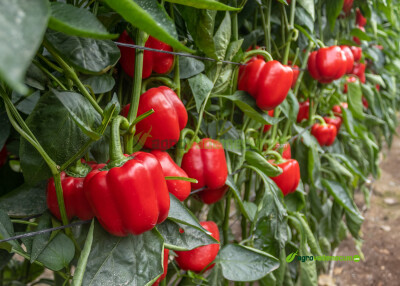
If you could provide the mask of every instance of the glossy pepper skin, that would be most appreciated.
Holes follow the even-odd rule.
[[[359,26],[363,27],[367,24],[367,20],[363,15],[359,8],[357,8],[356,11],[356,24]]]
[[[264,133],[268,132],[271,128],[272,126],[273,125],[266,124],[265,126],[264,124],[263,131]],[[269,112],[268,110],[268,114],[271,118],[272,117],[274,116],[274,110],[270,110]]]
[[[163,267],[164,271],[162,275],[151,285],[153,286],[158,286],[161,281],[166,278],[168,267],[169,249],[164,249]]]
[[[159,74],[166,74],[172,69],[174,61],[174,56],[170,54],[156,52],[144,50],[144,52],[142,78],[148,78],[153,71]],[[134,77],[135,49],[127,47],[120,46],[121,56],[120,62],[123,69],[130,77]],[[172,47],[150,36],[146,42],[145,47],[161,50],[168,51],[173,51]],[[134,44],[134,42],[125,30],[120,36],[118,40],[120,43]]]
[[[204,138],[198,143],[194,142],[192,146],[189,150],[183,157],[181,167],[187,174],[191,178],[198,180],[198,183],[191,183],[192,190],[198,189],[206,186],[211,189],[217,189],[225,185],[228,174],[226,159],[224,150],[222,145],[219,141],[208,138]]]
[[[275,177],[271,177],[271,178],[277,185],[281,190],[284,196],[285,196],[295,191],[296,191],[298,185],[300,180],[300,170],[299,165],[297,161],[293,159],[289,159],[282,162],[284,163],[274,164],[281,168],[283,172],[279,175]]]
[[[343,7],[342,9],[345,14],[348,14],[350,11],[353,5],[354,0],[344,0]]]
[[[245,65],[240,67],[239,72],[238,89],[248,92],[256,101],[257,106],[261,109],[267,111],[273,109],[284,101],[291,87],[293,79],[293,71],[291,67],[282,65],[282,64],[275,60],[266,62],[264,60],[253,58]]]
[[[333,144],[335,140],[337,133],[337,129],[335,125],[330,124],[322,125],[318,123],[315,123],[312,128],[311,130],[311,134],[315,137],[321,146],[329,146]]]
[[[340,46],[340,47],[344,53],[346,58],[346,74],[348,74],[352,72],[354,63],[354,58],[353,54],[348,46]]]
[[[163,171],[164,177],[168,176],[173,177],[184,177],[189,178],[185,171],[176,164],[172,159],[168,153],[163,151],[158,150],[154,150],[150,152],[156,157],[159,162],[161,166]],[[190,195],[191,187],[191,183],[187,181],[177,180],[166,180],[168,191],[181,201],[183,201]]]
[[[308,70],[311,76],[315,79],[322,83],[329,83],[342,77],[346,73],[347,63],[346,57],[344,53],[339,46],[330,46],[332,47],[322,48],[317,51],[312,52],[308,60]]]
[[[351,50],[353,54],[354,60],[356,62],[360,61],[360,60],[362,56],[362,49],[361,47],[351,46],[350,49]]]
[[[110,233],[117,236],[125,236],[129,234],[133,234],[137,235],[152,229],[155,225],[164,221],[168,215],[170,204],[168,189],[160,164],[153,154],[142,152],[137,152],[128,157],[132,157],[120,167],[114,167],[107,171],[94,170],[88,174],[84,182],[84,191],[95,215],[103,227]]]
[[[208,188],[198,193],[198,196],[201,201],[206,204],[212,204],[217,202],[221,200],[224,196],[227,191],[228,191],[229,187],[230,186],[225,185],[221,187],[216,189],[212,189]]]
[[[84,192],[84,183],[85,177],[75,177],[69,176],[64,172],[60,173],[64,202],[68,219],[72,219],[73,217],[77,217],[82,220],[88,220],[93,218],[94,214]],[[50,178],[47,185],[47,205],[51,213],[61,221],[61,215],[59,209],[54,181],[54,179]]]
[[[281,144],[277,143],[274,149],[275,150],[280,151],[278,152],[282,153],[282,158],[285,159],[291,159],[291,147],[289,143],[287,143]]]
[[[309,100],[307,100],[303,102],[299,102],[299,109],[297,117],[297,122],[299,123],[303,121],[304,120],[308,120],[309,118],[309,107],[310,105]]]
[[[136,126],[136,132],[144,134],[149,132],[150,136],[147,137],[145,143],[145,147],[153,149],[160,149],[165,150],[170,148],[178,142],[180,135],[180,131],[187,125],[188,115],[186,109],[182,102],[173,90],[165,86],[159,86],[161,87],[152,88],[141,95],[138,110],[138,116],[152,109],[156,112],[141,121]],[[127,117],[129,111],[130,105],[124,107],[121,113],[123,116]]]
[[[190,270],[196,272],[200,272],[215,259],[219,251],[220,245],[216,243],[199,247],[189,251],[175,251],[176,255],[175,259],[179,267],[184,270]],[[216,239],[219,243],[220,238],[218,226],[212,221],[199,222],[203,228],[210,232],[212,237]],[[210,269],[215,265],[213,264],[206,269]]]
[[[329,124],[334,125],[336,127],[337,131],[338,132],[340,128],[342,123],[342,118],[338,116],[333,118],[331,117],[323,117],[326,123]]]
[[[293,78],[291,88],[293,89],[295,87],[300,71],[299,67],[297,65],[293,65],[292,67],[293,73]],[[290,65],[292,64],[289,60],[288,64]]]
[[[5,144],[4,147],[1,149],[0,154],[0,167],[1,167],[6,163],[7,159],[7,150]]]
[[[358,63],[354,65],[352,72],[352,74],[356,75],[360,80],[363,83],[367,82],[366,81],[365,73],[366,65],[362,63]]]

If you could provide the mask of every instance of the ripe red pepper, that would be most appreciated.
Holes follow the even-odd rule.
[[[363,95],[362,97],[362,103],[365,109],[368,109],[369,105],[368,101],[367,100]]]
[[[225,185],[221,187],[216,189],[212,189],[208,188],[198,193],[198,196],[201,201],[206,204],[212,204],[217,202],[221,200],[224,196],[227,191],[228,191],[229,187],[230,186]]]
[[[142,78],[148,78],[153,71],[159,74],[166,74],[172,69],[174,61],[174,56],[170,54],[163,53],[144,50]],[[134,77],[135,49],[127,47],[119,46],[121,53],[121,57],[120,62],[123,69],[128,75]],[[166,51],[173,51],[172,47],[150,36],[146,42],[145,47]],[[118,41],[122,43],[133,44],[135,42],[131,39],[126,31],[124,31],[119,38]]]
[[[354,60],[356,62],[357,62],[361,59],[362,55],[362,49],[361,47],[351,46],[350,48],[353,54]]]
[[[268,132],[272,126],[273,125],[266,124],[265,126],[264,124],[263,131],[264,133]],[[274,110],[270,110],[269,112],[268,110],[268,115],[271,117],[275,116],[274,115]]]
[[[352,72],[352,74],[356,75],[360,80],[363,83],[367,82],[366,81],[365,73],[366,65],[362,63],[358,63],[354,65]]]
[[[164,248],[164,252],[163,265],[164,271],[162,275],[151,285],[153,286],[158,286],[161,281],[166,277],[168,268],[169,250]]]
[[[158,160],[162,168],[164,176],[177,177],[184,177],[188,178],[186,172],[175,163],[167,152],[156,150],[150,151]],[[181,201],[183,201],[190,195],[191,187],[190,182],[186,181],[178,180],[167,180],[166,183],[167,183],[168,191]]]
[[[337,131],[338,132],[340,128],[342,123],[342,118],[338,116],[333,118],[331,117],[323,117],[326,123],[329,124],[334,125],[336,127]]]
[[[343,102],[339,105],[335,105],[332,107],[332,111],[333,111],[335,115],[340,117],[342,116],[342,112],[341,105],[342,107],[347,109],[348,108],[348,104],[344,102]]]
[[[346,56],[339,46],[330,46],[332,47],[322,48],[317,51],[312,52],[308,60],[308,70],[311,76],[315,79],[322,83],[330,83],[334,80],[336,80],[343,76],[346,72],[347,64]]]
[[[340,47],[344,53],[346,58],[346,74],[347,74],[351,73],[353,68],[354,62],[354,58],[353,54],[351,50],[348,46],[340,46]]]
[[[346,81],[350,83],[353,83],[357,81],[357,78],[353,76],[351,76],[347,78]],[[345,82],[343,92],[344,93],[346,94],[348,91],[348,86]]]
[[[344,0],[343,7],[342,9],[345,14],[348,14],[350,11],[353,5],[353,1],[355,0]]]
[[[282,148],[282,158],[285,159],[291,159],[291,148],[289,143],[281,144],[277,143],[274,149],[275,150],[279,150],[279,153]]]
[[[196,272],[200,272],[208,265],[213,262],[217,255],[219,251],[220,245],[218,243],[202,246],[189,251],[175,251],[176,255],[175,259],[179,267],[184,270],[190,270]],[[218,227],[213,221],[205,221],[200,223],[203,228],[210,232],[212,237],[215,238],[219,243],[220,237]],[[205,270],[208,270],[215,266],[212,264]]]
[[[160,149],[165,150],[170,148],[178,142],[180,135],[180,131],[186,126],[188,118],[187,112],[182,102],[172,89],[165,86],[162,86],[150,89],[141,95],[137,114],[138,116],[152,109],[156,112],[141,121],[136,126],[136,132],[144,134],[149,132],[150,136],[147,137],[145,143],[145,147],[153,149]],[[123,116],[127,117],[129,111],[130,105],[124,107],[121,113]]]
[[[275,60],[266,62],[264,60],[253,58],[245,65],[240,67],[239,72],[238,89],[248,92],[251,96],[255,98],[258,107],[263,110],[271,110],[283,102],[287,95],[292,85],[293,77],[293,71],[291,67],[282,65],[282,64]]]
[[[7,152],[6,145],[3,145],[5,146],[1,149],[0,154],[0,167],[1,167],[6,163],[7,159]]]
[[[94,213],[101,224],[109,233],[118,236],[125,236],[129,234],[133,234],[137,235],[152,229],[157,224],[162,222],[167,218],[169,210],[170,202],[167,185],[163,173],[162,168],[156,157],[149,153],[141,152],[137,152],[129,156],[129,159],[122,165],[104,171],[94,170],[88,174],[84,182],[84,191]]]
[[[300,170],[299,165],[297,161],[293,159],[287,159],[289,160],[285,160],[281,163],[275,164],[273,164],[279,166],[282,170],[283,172],[279,175],[275,177],[271,177],[271,178],[277,185],[281,190],[284,196],[285,196],[293,192],[297,189],[300,179]]]
[[[217,189],[225,185],[228,174],[226,159],[224,150],[222,145],[219,141],[208,138],[204,138],[198,143],[194,142],[190,149],[183,157],[181,166],[186,172],[189,177],[198,180],[198,183],[191,183],[192,189],[195,190],[206,186],[211,189]]]
[[[86,220],[94,218],[94,214],[84,192],[84,184],[85,176],[80,177],[76,177],[70,176],[65,172],[61,172],[60,174],[63,193],[64,203],[68,220],[76,216],[82,220]],[[51,213],[61,221],[61,215],[59,209],[54,181],[54,179],[50,178],[47,185],[47,205]],[[94,168],[99,168],[104,167],[104,164],[98,166]]]
[[[321,146],[329,146],[333,144],[335,140],[337,133],[337,129],[335,125],[329,124],[324,125],[317,123],[315,123],[312,128],[311,130],[311,134],[315,137]]]
[[[299,109],[297,117],[297,122],[300,123],[305,119],[308,120],[309,118],[309,105],[310,107],[309,99],[307,99],[307,100],[303,102],[299,102]]]
[[[367,23],[367,19],[364,17],[359,8],[357,8],[356,11],[356,24],[359,26],[364,27]]]
[[[292,63],[290,60],[288,63],[292,68],[293,72],[293,78],[291,88],[293,89],[295,87],[300,71],[299,67],[297,65],[293,65],[292,67]]]

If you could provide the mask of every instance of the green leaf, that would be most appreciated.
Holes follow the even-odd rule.
[[[355,28],[351,30],[350,34],[354,37],[356,37],[360,39],[360,40],[371,41],[371,39],[365,32],[358,28]]]
[[[10,134],[11,127],[4,105],[4,101],[1,101],[0,104],[0,150],[3,148]]]
[[[82,285],[88,286],[92,285],[151,285],[163,271],[162,255],[163,249],[163,240],[161,236],[155,229],[146,232],[140,235],[131,235],[124,237],[120,237],[114,236],[108,233],[97,223],[95,223],[93,237],[93,241],[85,271]]]
[[[339,204],[346,210],[356,216],[360,219],[364,219],[363,218],[353,200],[350,196],[347,190],[345,190],[341,184],[337,182],[329,180],[323,179],[322,182],[323,185]]]
[[[111,0],[104,0],[113,10],[117,12],[127,21],[134,26],[142,30],[163,42],[168,44],[177,49],[189,52],[193,51],[186,47],[178,41],[174,23],[169,17],[165,11],[156,0],[121,0],[117,1]]]
[[[220,2],[213,0],[165,0],[168,2],[189,6],[194,8],[203,9],[214,10],[231,11],[235,11],[240,10],[240,8],[236,8],[234,7],[228,6]]]
[[[344,121],[347,132],[354,138],[356,138],[355,132],[354,129],[354,119],[352,113],[347,109],[343,108],[342,110],[343,120]]]
[[[359,239],[360,239],[360,234],[361,226],[364,220],[363,218],[357,215],[354,215],[353,213],[346,210],[345,212],[346,220],[346,224],[350,232],[354,238]]]
[[[262,171],[263,173],[270,177],[275,177],[281,174],[282,170],[277,166],[272,165],[267,159],[260,154],[254,151],[246,151],[245,158],[248,163]]]
[[[299,109],[299,104],[297,100],[292,91],[293,90],[290,90],[286,98],[282,103],[280,106],[280,107],[282,111],[288,119],[292,122],[296,122]]]
[[[203,105],[204,101],[209,95],[212,91],[213,85],[212,81],[205,75],[201,73],[191,78],[188,81],[194,97],[196,104],[196,108],[198,113],[199,112],[202,105]]]
[[[241,197],[239,189],[235,183],[233,178],[232,175],[228,175],[226,182],[226,186],[227,185],[232,189],[234,198],[242,214],[248,219],[250,219],[250,217],[243,203],[243,201]]]
[[[198,219],[172,194],[168,194],[170,195],[170,208],[168,216],[169,219],[175,222],[180,223],[191,226],[198,229],[198,230],[205,231],[198,221]]]
[[[115,85],[115,80],[111,75],[107,74],[104,74],[100,75],[89,77],[83,80],[82,79],[82,84],[90,86],[92,90],[95,94],[99,94],[108,92],[112,90]]]
[[[33,112],[28,116],[26,123],[48,155],[60,166],[67,161],[74,155],[89,141],[89,137],[86,136],[77,125],[71,115],[54,93],[51,91],[41,97]],[[44,160],[33,146],[25,140],[21,139],[20,151],[21,165],[26,183],[34,184],[51,176],[50,170]],[[91,112],[92,108],[91,105],[83,104],[85,100],[79,101],[84,105],[76,106],[76,110],[71,110],[88,126],[94,126],[98,123],[99,114]],[[62,94],[74,95],[74,93],[67,92]]]
[[[199,74],[204,71],[205,67],[204,63],[202,61],[192,58],[183,56],[179,56],[179,68],[180,78],[182,79],[186,79]]]
[[[0,209],[8,213],[9,216],[14,217],[26,217],[38,215],[43,213],[47,209],[46,198],[46,186],[47,182],[42,182],[37,185],[33,187],[25,183],[16,189],[4,196],[0,197]]]
[[[381,87],[386,88],[386,85],[383,79],[380,75],[370,74],[371,73],[366,73],[365,75],[368,82],[371,82],[375,84],[379,84]]]
[[[279,260],[273,256],[254,248],[244,246],[240,245],[230,244],[224,247],[220,252],[217,259],[218,263],[221,265],[224,278],[233,281],[255,281],[260,279],[279,267]]]
[[[326,3],[326,13],[328,21],[331,31],[335,30],[334,29],[337,18],[339,15],[341,11],[343,6],[344,0],[327,0]]]
[[[349,108],[352,112],[354,117],[361,119],[364,117],[363,112],[362,97],[362,93],[359,81],[354,83],[348,83],[348,94],[347,99],[349,106]]]
[[[30,259],[31,263],[32,263],[37,260],[37,259],[42,252],[46,247],[48,244],[50,240],[51,232],[47,232],[47,233],[40,234],[33,237],[32,242],[32,248],[30,253],[31,257]],[[50,228],[52,227],[51,215],[49,212],[45,212],[40,218],[39,221],[38,226],[35,231],[37,231]]]
[[[165,244],[168,249],[183,251],[191,250],[200,246],[218,243],[214,238],[205,232],[191,226],[175,222],[169,219],[168,219],[161,224],[156,226],[159,232],[160,232],[164,239]]]
[[[58,2],[52,2],[51,5],[51,16],[49,22],[49,28],[58,31],[71,35],[75,36],[95,38],[100,39],[113,39],[119,36],[116,34],[109,34],[107,30],[99,20],[88,10],[64,3]]]
[[[230,42],[232,28],[231,27],[231,21],[230,14],[226,11],[225,16],[220,25],[214,36],[214,40],[215,50],[216,55],[219,60],[224,60],[228,46]]]
[[[266,113],[257,107],[256,102],[253,97],[252,97],[247,93],[243,91],[238,91],[231,95],[224,95],[220,97],[226,98],[233,101],[247,116],[263,124],[268,124],[273,125],[278,123],[284,118],[277,118],[271,117]]]
[[[10,219],[7,214],[4,210],[0,209],[0,239],[4,239],[12,237],[15,235],[13,225]],[[14,248],[20,250],[22,250],[21,246],[18,244],[17,240],[12,240],[8,242]]]
[[[34,56],[42,41],[43,36],[45,32],[50,12],[49,5],[47,0],[34,0],[30,1],[20,0],[4,0],[0,2],[0,26],[2,30],[0,34],[0,79],[4,80],[12,89],[22,94],[26,94],[28,90],[24,83],[24,76]]]
[[[66,62],[81,72],[91,74],[95,74],[104,73],[117,63],[120,57],[120,50],[112,40],[101,40],[68,35],[48,29],[45,36],[50,45],[59,53]]]
[[[74,256],[75,252],[75,248],[73,243],[70,238],[68,238],[65,234],[60,232],[51,241],[41,253],[37,260],[45,265],[44,266],[54,271],[58,271],[66,267],[68,267]]]
[[[72,282],[72,286],[81,286],[83,281],[83,277],[85,272],[89,256],[91,251],[93,240],[94,220],[92,220],[90,228],[86,238],[85,244],[80,256],[73,278]]]
[[[313,20],[315,19],[315,15],[314,0],[297,0],[297,3],[300,5],[308,12],[312,19]]]
[[[14,91],[12,94],[12,101],[18,110],[25,114],[29,114],[28,115],[32,112],[40,97],[40,91],[38,90],[26,96],[22,96],[22,95]]]

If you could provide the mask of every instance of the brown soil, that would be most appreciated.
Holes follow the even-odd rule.
[[[331,276],[333,280],[325,276],[320,281],[320,285],[338,285],[342,286],[363,285],[367,286],[372,285],[376,286],[385,285],[400,285],[400,250],[399,246],[400,230],[400,138],[396,137],[393,142],[391,150],[386,152],[381,164],[382,173],[380,178],[372,184],[372,191],[370,208],[364,212],[365,221],[362,227],[362,236],[364,241],[362,247],[362,251],[365,257],[364,261],[358,262],[337,262],[331,269]],[[341,243],[337,251],[337,255],[355,255],[357,253],[353,239],[350,237]],[[362,194],[356,194],[356,202],[360,209],[363,209],[364,201]],[[400,133],[400,126],[397,131]],[[322,282],[327,280],[330,282]]]

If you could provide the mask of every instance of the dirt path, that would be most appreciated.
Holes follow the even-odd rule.
[[[362,228],[364,242],[362,248],[365,257],[364,261],[358,263],[340,262],[336,263],[333,269],[333,277],[337,286],[345,286],[360,285],[367,286],[372,285],[376,286],[387,285],[400,285],[400,178],[400,138],[395,136],[391,150],[385,154],[381,164],[382,171],[380,179],[373,183],[373,190],[371,200],[371,208],[364,213],[365,221]],[[349,238],[341,243],[337,255],[352,255],[357,254],[353,240]],[[361,210],[363,204],[363,196],[360,194],[356,196],[356,201]],[[397,131],[400,135],[400,126]]]

